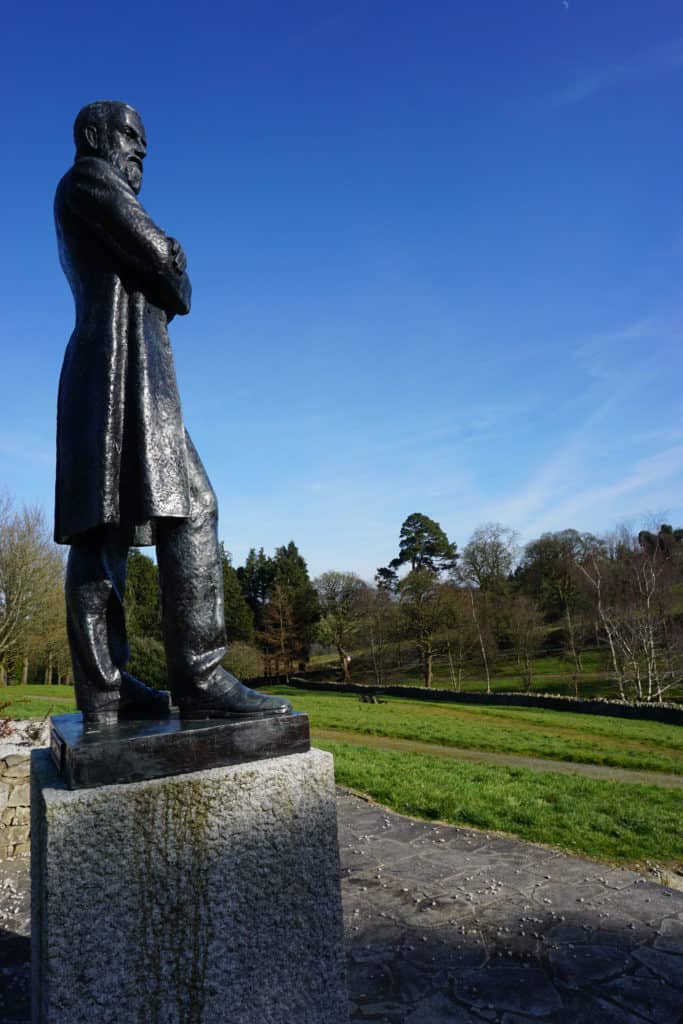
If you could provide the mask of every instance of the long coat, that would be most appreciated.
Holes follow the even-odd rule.
[[[135,527],[135,543],[153,543],[152,524],[156,517],[187,517],[190,510],[186,440],[167,326],[172,315],[189,313],[191,290],[189,278],[174,267],[174,242],[152,222],[123,176],[103,159],[79,157],[58,185],[55,200],[55,217],[61,265],[71,286],[76,306],[76,325],[66,350],[60,381],[58,404],[55,540],[65,544],[105,523]]]

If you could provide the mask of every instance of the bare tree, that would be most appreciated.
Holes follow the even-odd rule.
[[[429,688],[432,684],[433,661],[436,651],[436,640],[441,618],[441,610],[438,575],[429,568],[415,568],[399,583],[400,606],[405,628],[409,636],[414,640],[419,652],[425,686]]]
[[[15,658],[25,659],[40,637],[48,635],[55,617],[55,607],[63,605],[63,561],[60,551],[52,542],[43,513],[36,507],[24,507],[17,512],[8,496],[0,497],[0,682],[6,682],[8,663]],[[23,674],[27,677],[27,667]]]
[[[533,683],[533,659],[536,654],[542,630],[543,621],[542,616],[535,601],[531,598],[520,593],[510,599],[508,606],[508,628],[515,647],[517,660],[525,691],[530,693]]]
[[[476,585],[483,593],[502,588],[513,571],[519,554],[517,533],[497,522],[488,522],[476,528],[462,553],[459,571],[461,578]]]
[[[361,628],[363,637],[370,650],[373,674],[378,687],[384,685],[391,646],[400,640],[399,615],[399,606],[393,591],[387,587],[381,585],[374,588],[367,587],[362,601],[364,612]]]
[[[365,611],[364,598],[369,588],[356,574],[345,572],[328,571],[312,581],[317,592],[322,617],[317,627],[318,637],[324,643],[330,643],[336,648],[345,682],[350,682],[350,648],[359,633]]]
[[[567,639],[576,673],[583,671],[579,641],[579,631],[582,594],[577,582],[577,566],[599,547],[601,542],[591,534],[578,532],[572,528],[560,531],[545,533],[538,539],[526,545],[521,563],[515,575],[516,581],[523,591],[536,598],[547,616],[554,618],[561,616],[565,624]]]
[[[472,619],[477,636],[479,644],[486,681],[486,693],[491,694],[491,660],[490,656],[493,652],[494,640],[488,622],[486,602],[485,598],[480,591],[470,585],[466,587],[469,597]]]
[[[681,574],[681,551],[653,542],[651,533],[637,538],[623,527],[606,540],[602,551],[593,551],[578,567],[584,581],[592,591],[597,617],[608,644],[614,674],[621,697],[662,701],[666,691],[680,682],[683,672],[680,632],[673,613],[676,590]]]
[[[472,620],[468,588],[459,587],[451,583],[443,583],[440,588],[441,622],[442,634],[448,662],[451,684],[456,691],[461,690],[464,668],[467,660],[471,655],[478,641],[478,635]]]
[[[272,586],[270,596],[262,611],[262,627],[256,634],[263,651],[266,676],[280,675],[281,669],[288,680],[298,648],[298,637],[290,597],[286,586],[277,581]]]

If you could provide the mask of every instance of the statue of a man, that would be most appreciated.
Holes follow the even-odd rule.
[[[169,714],[168,694],[151,690],[124,671],[129,656],[123,605],[128,550],[131,545],[156,544],[162,602],[163,627],[170,691],[184,718],[286,713],[292,709],[285,699],[253,692],[220,666],[226,651],[221,568],[217,537],[217,503],[211,484],[183,423],[167,326],[172,317],[189,313],[191,290],[182,246],[156,226],[138,200],[146,151],[145,131],[138,113],[123,103],[102,100],[82,108],[74,123],[75,163],[58,184],[54,205],[60,261],[75,297],[76,323],[65,356],[59,387],[55,540],[70,547],[66,580],[67,621],[78,706],[88,724]]]

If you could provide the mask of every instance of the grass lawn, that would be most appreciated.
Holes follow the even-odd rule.
[[[683,792],[655,786],[633,785],[529,770],[451,761],[421,753],[400,753],[363,746],[363,734],[409,739],[457,747],[513,753],[561,760],[683,774],[683,728],[662,724],[534,709],[448,705],[392,698],[379,705],[361,703],[356,694],[324,694],[278,686],[277,692],[290,695],[296,708],[310,714],[312,728],[352,730],[358,734],[358,744],[316,740],[316,745],[334,752],[337,781],[408,815],[501,832],[613,863],[631,865],[648,860],[683,871]],[[11,686],[0,691],[0,714],[16,718],[39,717],[75,709],[72,687]]]
[[[49,715],[68,712],[76,710],[73,686],[59,686],[31,685],[23,686],[14,685],[0,688],[0,716],[18,719],[33,718],[41,718]]]
[[[309,713],[312,727],[349,730],[362,734],[401,738],[462,748],[532,756],[555,760],[594,764],[631,769],[683,774],[683,729],[665,724],[537,709],[439,704],[388,696],[383,704],[362,703],[356,694],[332,693],[327,694],[278,686],[277,692],[289,696],[297,709]]]
[[[563,850],[625,866],[649,861],[683,872],[683,793],[652,786],[630,785],[557,774],[444,761],[424,754],[402,754],[342,743],[322,742],[315,744],[334,753],[336,779],[340,783],[369,795],[381,803],[407,815],[509,834],[530,841],[558,847]]]
[[[309,714],[313,728],[334,729],[357,732],[361,742],[363,734],[397,738],[477,750],[516,754],[550,759],[683,775],[683,729],[665,724],[537,709],[442,704],[390,697],[382,705],[362,703],[355,694],[314,692],[288,687],[277,687],[277,692],[290,696],[296,708]],[[9,703],[0,713],[15,718],[42,717],[51,714],[75,710],[72,688],[67,686],[9,686],[0,692],[0,704]]]

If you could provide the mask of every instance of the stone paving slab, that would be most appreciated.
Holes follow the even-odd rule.
[[[683,894],[625,871],[495,835],[407,819],[341,789],[337,792],[348,976],[353,1022],[390,1024],[683,1024]],[[27,859],[0,862],[0,1023],[29,1024],[29,884]]]
[[[353,1022],[374,1021],[383,1024],[445,1024],[546,1022],[552,1024],[683,1024],[683,894],[630,872],[495,835],[407,819],[341,790],[338,805],[349,980]]]

